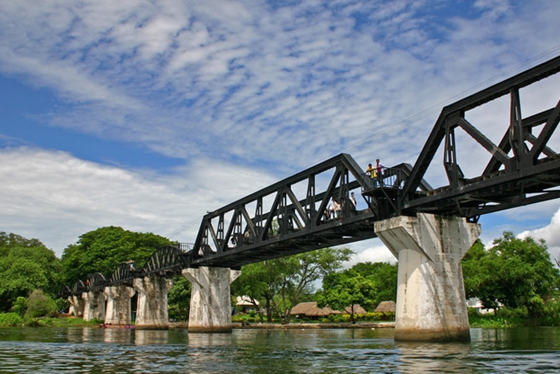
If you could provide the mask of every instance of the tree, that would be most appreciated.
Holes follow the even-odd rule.
[[[3,231],[0,235],[0,310],[5,311],[9,310],[18,297],[26,298],[35,290],[40,289],[53,296],[61,289],[61,263],[53,251],[49,249],[37,239],[29,240],[15,234],[6,235]]]
[[[474,298],[478,298],[484,307],[496,310],[499,306],[498,300],[503,298],[502,289],[496,283],[496,276],[499,270],[500,262],[493,261],[491,256],[485,249],[481,241],[478,239],[469,250],[463,259],[462,264],[465,292],[466,299]]]
[[[371,305],[373,299],[377,293],[377,288],[375,283],[371,278],[365,277],[354,269],[349,269],[341,272],[334,272],[325,276],[323,279],[322,289],[316,293],[316,299],[319,307],[323,307],[328,306],[336,310],[343,310],[348,307],[350,307],[351,322],[355,324],[354,313],[354,305]]]
[[[98,272],[108,276],[121,264],[133,259],[136,264],[144,264],[157,249],[174,244],[168,239],[152,233],[139,233],[125,230],[120,227],[108,226],[81,235],[78,242],[67,247],[62,254],[63,276],[64,283],[71,286],[77,281],[85,279],[91,274]]]
[[[530,318],[537,318],[541,317],[546,305],[557,292],[560,284],[560,273],[551,260],[544,240],[535,241],[531,236],[523,239],[515,238],[512,232],[504,232],[503,238],[495,239],[491,248],[485,251],[480,243],[476,243],[469,251],[463,262],[463,269],[465,280],[466,297],[477,296],[486,308],[496,308],[499,303],[511,308],[525,308]]]
[[[280,270],[280,279],[278,293],[278,300],[276,303],[277,311],[284,323],[289,323],[292,308],[300,302],[303,295],[312,293],[312,284],[328,274],[341,268],[344,261],[348,261],[353,253],[350,249],[346,248],[335,249],[329,248],[300,254],[275,260],[274,261],[281,262],[277,265]]]
[[[398,276],[398,268],[396,264],[393,265],[386,262],[379,262],[375,263],[367,262],[355,264],[351,269],[355,271],[362,276],[373,281],[377,286],[377,292],[371,296],[372,307],[376,306],[383,301],[396,301]]]
[[[54,300],[48,296],[44,294],[41,290],[35,290],[29,297],[26,302],[26,311],[25,318],[52,317],[56,312],[56,304]]]
[[[15,247],[31,247],[44,246],[44,244],[37,239],[27,239],[19,235],[12,233],[7,234],[4,232],[0,232],[0,257],[7,256],[10,250]]]
[[[181,276],[177,276],[173,281],[173,286],[169,292],[168,297],[169,316],[177,319],[184,320],[188,317],[190,309],[191,285],[189,281],[185,277]]]
[[[291,309],[307,294],[313,294],[312,284],[326,275],[341,268],[343,262],[348,260],[353,252],[347,248],[336,249],[326,248],[319,250],[261,262],[244,266],[241,275],[232,286],[232,290],[257,299],[266,307],[269,322],[275,311],[283,323],[289,323]]]
[[[275,266],[275,261],[271,260],[266,260],[261,262],[250,264],[243,266],[241,276],[231,284],[231,290],[234,295],[242,296],[247,295],[253,300],[260,302],[260,306],[264,305],[267,322],[272,322],[274,313],[274,296],[276,295],[280,279],[280,275]],[[257,312],[260,320],[264,323],[264,317],[262,312],[262,308],[258,307]],[[257,307],[258,305],[255,301],[254,305]]]

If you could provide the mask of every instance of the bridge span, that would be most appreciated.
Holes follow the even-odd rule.
[[[529,116],[522,116],[522,90],[560,71],[559,56],[443,108],[415,164],[399,164],[385,169],[374,179],[348,154],[341,154],[205,215],[202,220],[195,243],[186,251],[177,248],[158,251],[149,268],[137,273],[121,270],[122,274],[109,280],[97,279],[106,287],[132,284],[139,279],[167,278],[182,273],[193,285],[190,327],[195,331],[231,331],[229,283],[237,277],[243,265],[265,260],[354,242],[379,236],[399,260],[399,291],[397,299],[397,340],[458,340],[468,338],[468,322],[460,261],[481,230],[477,223],[481,215],[553,199],[560,197],[560,155],[555,149],[554,134],[560,119],[560,94],[556,91],[555,104]],[[509,113],[502,121],[508,124],[499,142],[493,142],[483,129],[468,121],[468,112],[503,97],[509,98]],[[466,177],[459,164],[458,154],[467,150],[460,147],[477,147],[488,153],[488,161],[479,176]],[[440,150],[443,155],[443,168],[447,177],[447,185],[435,189],[427,182],[426,174]],[[65,291],[74,298],[85,292],[96,292],[95,287],[82,284]],[[342,208],[333,216],[329,211],[329,204],[334,198]],[[465,133],[471,141],[465,145],[458,141]],[[352,204],[352,193],[360,199],[357,207]]]

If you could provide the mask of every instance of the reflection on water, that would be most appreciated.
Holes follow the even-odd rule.
[[[399,368],[404,372],[446,372],[450,373],[459,372],[464,372],[469,366],[469,356],[471,352],[470,343],[398,343],[394,344],[400,353],[399,361],[400,363]]]
[[[471,343],[415,343],[393,342],[393,329],[267,330],[236,330],[231,334],[189,334],[187,330],[142,330],[111,328],[46,328],[26,329],[0,328],[0,373],[59,373],[268,373],[321,373],[325,372],[348,373],[399,373],[440,372],[455,373],[474,372],[535,372],[546,373],[559,370],[560,365],[560,328],[471,329]]]

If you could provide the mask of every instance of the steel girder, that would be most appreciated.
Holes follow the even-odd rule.
[[[87,279],[86,283],[85,292],[93,291],[96,292],[102,292],[106,286],[107,284],[106,278],[105,278],[103,274],[99,273],[94,273]]]
[[[182,243],[175,246],[165,246],[154,251],[143,267],[139,269],[135,269],[133,263],[123,263],[118,266],[108,279],[101,273],[95,273],[87,278],[85,283],[80,280],[75,283],[72,289],[65,285],[59,293],[60,297],[65,297],[73,295],[80,295],[84,292],[94,291],[98,292],[102,291],[104,287],[124,284],[128,286],[132,286],[133,279],[147,276],[172,277],[181,274],[181,270],[189,267],[186,254],[191,248],[189,244]]]
[[[281,181],[204,216],[193,250],[189,254],[189,263],[191,267],[210,266],[237,268],[249,263],[306,252],[311,250],[343,244],[374,237],[372,222],[374,214],[371,208],[360,211],[353,210],[349,200],[350,192],[356,191],[360,194],[370,186],[368,178],[350,155],[342,154]],[[332,199],[339,201],[342,207],[341,216],[333,219],[327,218],[325,214]]]
[[[188,266],[187,258],[185,252],[180,247],[174,246],[167,246],[157,250],[152,254],[143,267],[137,274],[136,277],[148,277],[152,276],[167,277],[172,277],[181,274],[181,270],[187,268]]]
[[[560,56],[450,105],[443,109],[431,133],[400,194],[394,204],[398,209],[393,213],[397,215],[424,212],[467,217],[470,221],[477,221],[480,215],[560,197],[560,156],[547,144],[560,121],[560,101],[553,107],[531,116],[523,118],[521,114],[521,102],[519,90],[560,71]],[[505,95],[510,95],[510,114],[509,125],[499,144],[495,144],[464,117],[466,112]],[[459,145],[455,143],[455,132],[459,128],[472,137],[477,143],[492,155],[481,176],[469,179],[465,178],[457,161],[456,154]],[[444,142],[444,165],[450,185],[426,193],[420,190],[420,184],[437,151]]]

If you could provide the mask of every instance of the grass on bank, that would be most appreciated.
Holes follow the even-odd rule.
[[[348,314],[332,314],[327,317],[318,317],[292,316],[289,323],[351,323],[351,316]],[[395,313],[380,313],[371,312],[364,314],[355,314],[354,318],[356,322],[391,322],[395,320]],[[237,323],[254,323],[267,322],[265,316],[263,321],[254,310],[247,313],[240,313],[232,316],[232,322]],[[281,323],[281,321],[277,318],[273,318],[273,323]]]
[[[103,322],[98,320],[85,321],[81,318],[62,316],[49,317],[27,318],[23,318],[17,313],[12,312],[8,313],[0,313],[0,327],[73,327],[96,326]]]

